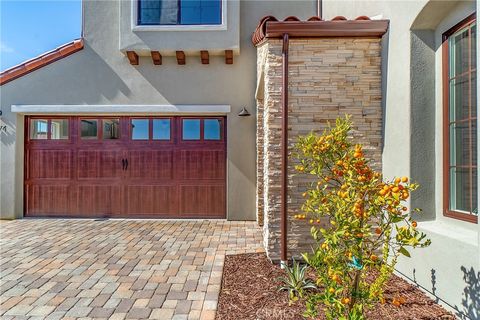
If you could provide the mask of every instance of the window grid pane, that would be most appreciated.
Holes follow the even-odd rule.
[[[200,119],[183,119],[182,122],[182,139],[185,140],[200,140]]]
[[[138,25],[217,25],[222,24],[222,0],[139,0],[138,5]]]
[[[118,119],[104,119],[103,122],[103,139],[106,140],[112,140],[119,139],[120,137],[120,120]]]
[[[170,140],[170,132],[171,130],[170,119],[154,119],[153,122],[153,140]]]
[[[221,138],[221,124],[219,119],[205,119],[204,122],[204,139],[207,140],[220,140]]]
[[[81,138],[84,139],[97,139],[98,135],[98,120],[94,119],[82,119],[81,122]]]
[[[132,140],[149,140],[149,119],[133,119],[131,120]]]
[[[449,52],[449,77],[448,81],[449,99],[448,103],[449,109],[449,126],[445,129],[449,130],[449,161],[448,165],[449,171],[449,210],[462,213],[478,215],[477,202],[478,189],[477,184],[477,152],[476,89],[476,37],[475,22],[461,29],[450,36],[448,40]]]
[[[57,140],[68,139],[69,137],[69,125],[68,119],[52,119],[51,122],[51,139],[53,140]]]
[[[31,119],[30,122],[30,139],[47,139],[48,137],[48,120],[44,119]]]

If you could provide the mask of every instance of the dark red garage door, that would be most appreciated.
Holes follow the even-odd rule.
[[[220,117],[49,117],[26,117],[25,174],[25,216],[99,217],[154,217],[177,218],[224,218],[226,210],[226,138],[225,119]]]

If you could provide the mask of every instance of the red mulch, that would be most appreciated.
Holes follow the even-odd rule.
[[[224,267],[222,284],[216,316],[217,320],[240,320],[244,319],[267,320],[289,320],[304,319],[302,314],[305,310],[304,302],[299,301],[289,306],[287,292],[277,291],[281,283],[276,279],[284,274],[278,265],[272,264],[264,254],[251,254],[231,255],[226,257]],[[387,302],[383,304],[379,304],[367,313],[367,319],[396,320],[400,319],[404,320],[423,320],[456,319],[453,315],[437,304],[418,289],[397,276],[393,276],[387,285],[384,296]],[[404,297],[406,302],[398,308],[390,303],[394,297]],[[325,319],[323,314],[317,319]]]

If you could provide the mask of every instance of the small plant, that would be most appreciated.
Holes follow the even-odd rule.
[[[410,182],[407,177],[384,181],[382,175],[372,169],[364,155],[362,146],[352,144],[349,134],[351,130],[351,122],[347,116],[345,119],[337,119],[336,126],[330,128],[321,135],[311,134],[300,138],[296,146],[296,156],[301,162],[296,168],[299,172],[315,176],[317,181],[304,195],[306,200],[303,206],[304,214],[296,215],[297,219],[307,219],[312,224],[311,233],[317,244],[311,254],[304,254],[304,260],[317,272],[316,284],[323,289],[308,296],[306,316],[316,317],[321,302],[324,306],[327,319],[344,320],[364,320],[364,311],[378,302],[384,302],[383,294],[384,286],[392,274],[399,255],[410,256],[407,247],[425,247],[430,244],[425,235],[417,230],[417,222],[413,221],[405,202],[418,185]],[[327,219],[328,226],[321,229],[319,222],[322,217]],[[368,274],[376,276],[373,282],[366,279]],[[399,305],[404,298],[394,300],[394,305]]]
[[[315,283],[310,279],[306,277],[306,272],[308,268],[307,264],[302,265],[298,262],[293,259],[293,262],[291,267],[286,264],[283,265],[286,273],[286,277],[280,277],[279,280],[284,284],[278,290],[284,291],[288,291],[288,294],[290,301],[295,301],[303,297],[305,292],[310,289],[315,289],[316,287]]]

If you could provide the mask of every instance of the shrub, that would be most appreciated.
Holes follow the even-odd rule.
[[[306,219],[312,224],[311,233],[316,242],[313,252],[302,255],[306,262],[316,270],[316,284],[324,289],[307,297],[307,307],[306,316],[315,317],[320,303],[324,304],[327,319],[364,319],[364,311],[378,302],[384,302],[383,295],[384,286],[393,272],[395,265],[400,254],[410,257],[407,247],[425,247],[430,244],[425,235],[417,230],[417,222],[413,221],[405,202],[418,185],[410,182],[407,177],[384,181],[381,174],[373,170],[365,157],[361,145],[352,143],[349,137],[352,124],[348,116],[344,119],[337,119],[336,126],[330,127],[321,135],[311,134],[299,138],[295,148],[295,154],[301,163],[295,167],[299,172],[315,176],[317,181],[303,194],[306,199],[302,209],[304,213],[295,218]],[[374,281],[367,281],[367,275],[374,275]],[[399,306],[403,297],[393,302]],[[321,227],[319,221],[324,221],[327,227]]]
[[[279,280],[284,284],[278,290],[284,291],[288,291],[289,299],[292,301],[298,300],[298,298],[302,298],[307,290],[312,289],[316,289],[315,283],[310,279],[306,277],[306,272],[308,268],[307,264],[302,265],[294,259],[291,267],[286,264],[285,263],[284,268],[286,275],[285,277],[280,277]]]

